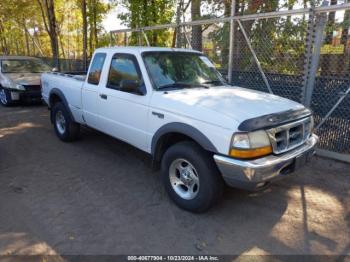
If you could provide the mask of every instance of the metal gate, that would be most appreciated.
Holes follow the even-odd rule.
[[[233,8],[235,4],[233,0],[230,17],[184,22],[178,21],[174,24],[161,25],[140,28],[111,31],[111,45],[134,45],[171,46],[191,48],[200,46],[203,52],[212,59],[221,72],[225,73],[232,84],[261,91],[268,92],[300,102],[313,110],[315,118],[316,132],[320,138],[318,154],[350,162],[350,30],[350,4],[330,5],[326,0],[319,6],[309,6],[305,8],[293,10],[284,10],[255,14],[241,13]],[[199,29],[203,32],[199,36],[192,31]]]

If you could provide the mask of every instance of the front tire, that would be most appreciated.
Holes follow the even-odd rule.
[[[71,142],[77,140],[79,136],[80,130],[80,125],[73,120],[64,104],[60,102],[59,102],[55,104],[54,105],[52,109],[52,118],[55,132],[59,139],[65,142]]]
[[[9,90],[4,88],[0,87],[0,102],[2,106],[7,107],[12,105],[13,103],[12,98],[11,100],[11,95]]]
[[[172,200],[180,207],[186,210],[197,213],[206,211],[221,198],[223,190],[223,181],[213,160],[210,154],[195,143],[190,141],[185,141],[171,146],[165,153],[162,159],[161,166],[162,179],[167,192]]]

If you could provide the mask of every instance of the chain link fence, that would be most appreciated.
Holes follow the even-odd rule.
[[[75,59],[64,59],[60,58],[59,61],[60,67],[60,71],[63,72],[86,72],[86,67],[85,69],[83,60]],[[38,57],[48,65],[53,68],[55,65],[55,61],[53,58],[47,57]]]
[[[177,47],[200,49],[211,59],[223,74],[230,75],[231,83],[238,86],[275,94],[302,103],[313,110],[315,118],[316,133],[320,136],[319,148],[331,152],[339,153],[349,161],[350,155],[350,96],[349,92],[350,84],[350,4],[336,5],[331,6],[323,1],[323,5],[295,10],[288,10],[259,14],[249,14],[208,20],[188,22],[135,29],[125,29],[111,32],[112,45],[143,45]],[[234,22],[232,31],[230,29],[231,18]],[[232,63],[230,68],[230,58]]]
[[[317,66],[316,75],[311,96],[310,107],[314,111],[316,127],[322,121],[322,125],[317,129],[317,133],[320,137],[319,148],[350,155],[350,95],[345,95],[350,87],[350,38],[349,33],[350,11],[349,9],[327,14],[329,15],[324,17],[324,22],[318,20],[315,27],[319,27],[323,34],[322,43],[318,48],[320,49],[319,56],[319,62]],[[326,118],[325,117],[339,100],[343,99],[339,105],[335,107],[330,116]],[[335,16],[340,18],[337,22],[333,21]]]
[[[305,43],[307,31],[304,25],[306,18],[281,16],[281,17],[259,20],[250,20],[241,22],[242,28],[235,26],[235,38],[233,50],[233,67],[232,82],[237,85],[266,92],[269,91],[264,81],[262,73],[259,71],[258,64],[254,56],[247,43],[249,40],[252,47],[270,86],[272,92],[277,95],[301,102],[302,97]],[[247,40],[245,39],[243,30],[246,32]]]

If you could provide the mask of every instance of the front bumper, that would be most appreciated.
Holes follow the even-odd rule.
[[[252,160],[241,160],[219,155],[214,155],[214,159],[225,181],[229,186],[251,190],[261,189],[272,181],[293,172],[303,166],[315,152],[314,148],[318,140],[317,135],[312,135],[303,145],[293,150],[280,155],[270,155],[265,157]]]
[[[9,89],[12,101],[18,101],[31,102],[41,101],[41,89],[39,88],[28,88],[25,90]]]

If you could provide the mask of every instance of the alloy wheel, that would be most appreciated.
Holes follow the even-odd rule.
[[[55,118],[56,120],[56,125],[57,129],[60,134],[64,134],[66,129],[66,121],[64,116],[62,112],[63,111],[57,111]]]
[[[190,200],[195,198],[199,191],[199,177],[197,172],[193,165],[189,161],[185,159],[175,159],[171,164],[169,168],[169,177],[171,185],[176,194],[182,198],[186,200]]]
[[[5,89],[1,89],[0,94],[0,100],[2,104],[6,105],[8,103],[7,98],[5,91]]]

